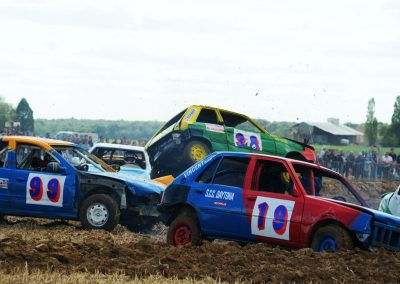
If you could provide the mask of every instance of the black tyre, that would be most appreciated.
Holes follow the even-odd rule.
[[[183,160],[186,166],[190,166],[199,161],[203,159],[212,152],[209,146],[201,141],[196,140],[190,142],[185,146],[183,156]]]
[[[196,218],[190,215],[183,213],[173,220],[169,227],[167,235],[167,243],[174,246],[196,245],[200,244],[202,239],[201,237],[200,228],[196,219]]]
[[[104,230],[111,231],[118,225],[120,216],[120,211],[116,202],[111,196],[104,194],[94,194],[85,199],[82,203],[80,208],[79,215],[80,221],[82,225],[85,229],[100,229]]]
[[[312,240],[311,248],[318,252],[323,251],[328,251],[347,250],[352,249],[354,245],[353,241],[351,237],[347,231],[343,228],[337,225],[328,225],[320,228],[316,231]]]

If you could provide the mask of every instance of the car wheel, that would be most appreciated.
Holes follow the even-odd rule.
[[[208,155],[211,153],[211,149],[204,143],[200,141],[191,141],[185,146],[184,150],[184,154],[183,158],[187,165],[191,165],[197,162],[202,160]]]
[[[96,194],[90,196],[84,200],[81,206],[79,215],[82,226],[86,229],[100,229],[104,230],[111,231],[117,226],[119,222],[120,212],[116,202],[111,196],[104,194]]]
[[[183,246],[191,244],[192,245],[199,245],[201,242],[201,238],[200,229],[197,221],[193,216],[182,214],[175,218],[172,222],[169,227],[167,235],[167,243],[174,246]]]
[[[318,252],[325,251],[334,251],[341,250],[352,249],[354,245],[351,237],[347,231],[343,228],[337,225],[329,225],[319,228],[315,233],[311,244],[311,248]]]

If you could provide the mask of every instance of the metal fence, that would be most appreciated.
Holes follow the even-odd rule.
[[[394,164],[389,165],[380,163],[375,163],[370,161],[362,162],[331,161],[320,161],[320,164],[323,166],[338,172],[348,178],[360,179],[381,180],[400,180],[400,165]]]

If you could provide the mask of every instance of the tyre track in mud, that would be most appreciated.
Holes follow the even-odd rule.
[[[168,246],[158,237],[132,233],[120,226],[112,233],[100,231],[85,231],[73,222],[57,222],[14,218],[21,221],[14,221],[0,225],[0,273],[11,273],[17,269],[28,269],[32,271],[55,271],[67,274],[78,272],[100,273],[109,274],[120,273],[133,277],[147,277],[151,275],[161,275],[167,278],[171,277],[199,279],[211,278],[230,282],[240,281],[265,282],[344,282],[397,282],[400,278],[400,253],[394,253],[383,250],[374,253],[360,250],[332,253],[315,253],[311,249],[287,250],[263,244],[249,245],[242,247],[234,242],[204,242],[203,246],[178,248]]]
[[[204,242],[203,246],[195,247],[176,248],[165,245],[166,227],[158,225],[148,234],[133,233],[120,225],[112,232],[83,230],[77,222],[11,217],[7,217],[7,221],[0,223],[0,279],[2,274],[12,274],[16,271],[27,270],[37,273],[41,271],[45,274],[52,271],[64,274],[81,273],[103,273],[107,275],[120,273],[133,279],[137,277],[144,278],[155,275],[161,275],[168,278],[191,279],[203,280],[211,278],[227,282],[248,281],[257,283],[266,282],[278,283],[283,282],[331,283],[344,282],[362,283],[366,281],[374,283],[398,283],[400,278],[400,254],[386,251],[370,252],[359,250],[330,253],[316,253],[309,249],[289,250],[262,244],[249,245],[242,247],[234,242]],[[381,193],[394,190],[399,182],[389,182],[381,183],[356,181],[354,183],[371,203],[377,203]]]

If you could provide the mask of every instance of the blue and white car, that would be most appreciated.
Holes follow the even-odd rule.
[[[120,174],[99,159],[72,143],[56,140],[17,136],[0,136],[0,213],[4,215],[25,216],[47,218],[57,218],[79,220],[84,228],[111,230],[119,223],[131,228],[141,224],[146,220],[158,219],[157,205],[160,201],[165,185],[148,179]],[[95,169],[95,171],[89,171],[89,167]]]
[[[109,165],[115,167],[119,168],[119,172],[125,174],[140,176],[147,178],[151,178],[150,177],[151,168],[148,156],[144,148],[144,147],[117,144],[105,143],[96,143],[89,151],[90,153],[101,159]]]

